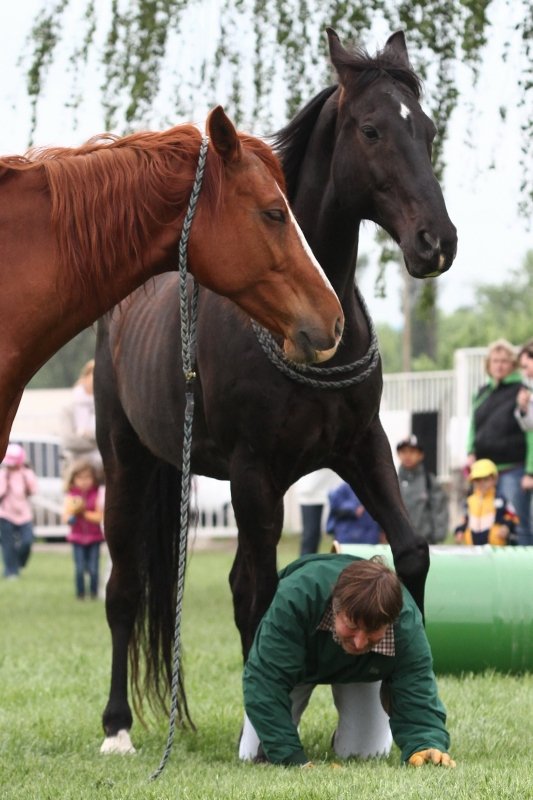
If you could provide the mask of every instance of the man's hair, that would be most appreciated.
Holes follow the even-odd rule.
[[[350,622],[360,623],[369,631],[373,631],[393,622],[399,616],[403,602],[401,584],[395,572],[388,567],[380,556],[374,556],[369,560],[356,560],[342,571],[333,590],[332,599],[334,613],[343,612]]]

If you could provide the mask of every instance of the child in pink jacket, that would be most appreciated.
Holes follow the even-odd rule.
[[[99,475],[95,466],[89,459],[80,459],[71,465],[66,482],[66,491],[62,519],[71,526],[66,540],[72,543],[75,568],[75,589],[78,600],[86,597],[85,572],[89,574],[89,590],[91,598],[95,599],[98,593],[100,545],[104,539],[101,525],[103,516],[103,487],[100,486]]]
[[[6,454],[0,468],[0,531],[5,578],[17,578],[21,569],[26,565],[30,556],[33,539],[33,512],[29,499],[37,490],[37,481],[34,471],[28,466],[24,448],[18,444],[12,443],[7,446]]]

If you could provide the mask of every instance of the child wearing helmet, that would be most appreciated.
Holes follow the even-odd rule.
[[[494,462],[489,459],[479,459],[472,464],[469,477],[472,487],[471,493],[467,499],[465,515],[462,522],[455,530],[455,540],[466,545],[486,545],[503,546],[512,542],[518,518],[512,506],[502,495],[497,493],[498,470]]]

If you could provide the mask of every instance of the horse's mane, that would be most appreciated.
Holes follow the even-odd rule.
[[[337,89],[337,85],[333,85],[323,90],[310,101],[287,125],[272,136],[271,141],[282,163],[287,187],[287,195],[290,203],[294,200],[294,196],[297,186],[300,169],[310,137],[315,127],[318,118],[326,101],[333,93]]]
[[[24,155],[0,158],[0,179],[11,171],[43,170],[51,200],[51,221],[57,235],[60,262],[64,268],[65,279],[68,275],[86,277],[92,272],[94,289],[102,288],[116,263],[140,263],[149,241],[154,224],[180,224],[185,213],[196,170],[201,139],[201,132],[192,125],[181,125],[162,132],[141,132],[119,138],[111,134],[96,136],[78,148],[33,148]],[[223,161],[211,146],[208,153],[198,208],[216,214],[222,191],[224,176]],[[282,188],[285,180],[279,162],[266,143],[240,132],[239,137],[243,148],[259,157]]]
[[[328,99],[339,86],[335,84],[328,87],[315,96],[297,115],[293,120],[271,137],[272,143],[282,162],[287,184],[288,201],[293,201],[301,165],[310,137],[315,127],[319,115]],[[410,90],[417,100],[421,98],[422,84],[414,70],[395,58],[391,50],[386,48],[371,56],[362,48],[355,48],[352,52],[345,51],[343,55],[337,57],[348,71],[349,78],[346,87],[347,92],[354,95],[385,74]]]

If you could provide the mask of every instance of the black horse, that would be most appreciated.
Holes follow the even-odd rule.
[[[409,273],[419,278],[438,275],[451,266],[458,242],[431,165],[431,144],[436,130],[419,105],[420,82],[410,67],[403,33],[395,33],[376,57],[346,51],[333,31],[328,31],[331,58],[340,81],[315,97],[277,137],[292,207],[310,244],[340,298],[346,319],[344,338],[332,362],[295,376],[272,342],[258,343],[262,335],[233,303],[202,289],[199,301],[196,398],[191,471],[231,481],[232,500],[239,531],[237,551],[230,578],[236,621],[246,656],[257,625],[276,589],[276,547],[282,530],[284,493],[300,476],[327,466],[349,483],[388,536],[397,569],[421,609],[429,560],[427,544],[412,530],[400,494],[390,448],[378,416],[383,380],[370,322],[354,285],[359,223],[365,218],[378,223],[400,244]],[[96,362],[96,395],[99,443],[106,468],[106,535],[113,563],[105,604],[114,646],[110,697],[103,717],[106,749],[128,750],[132,717],[127,697],[127,652],[130,648],[134,687],[145,696],[163,697],[167,688],[173,628],[184,390],[179,360],[180,345],[177,277],[165,274],[138,292],[99,325]],[[140,651],[144,651],[146,683],[139,685]],[[280,361],[281,370],[266,356],[263,347]],[[300,383],[301,374],[313,383]]]

